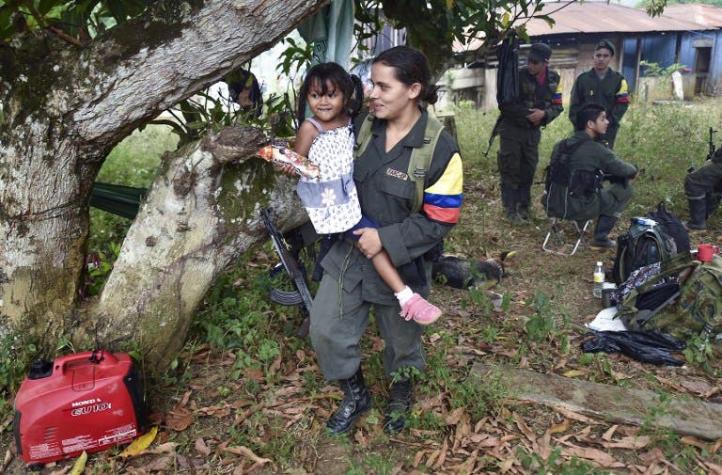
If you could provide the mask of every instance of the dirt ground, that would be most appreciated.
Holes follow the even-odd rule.
[[[387,391],[378,356],[384,343],[370,331],[365,345],[367,374],[376,406],[347,437],[331,437],[323,426],[341,396],[339,390],[321,380],[309,342],[291,336],[298,316],[267,312],[283,351],[265,369],[244,368],[237,379],[230,378],[237,358],[233,351],[219,351],[202,342],[189,346],[181,361],[181,377],[161,382],[154,390],[154,419],[161,429],[153,444],[139,455],[123,458],[114,450],[90,457],[84,473],[311,473],[334,474],[377,473],[643,473],[721,473],[720,441],[707,441],[655,428],[652,420],[640,427],[612,425],[576,414],[515,402],[500,373],[482,385],[469,378],[469,369],[476,361],[491,365],[508,365],[626,387],[651,389],[669,398],[698,397],[715,403],[722,400],[721,384],[696,367],[662,368],[642,364],[618,355],[583,355],[578,348],[584,332],[577,326],[589,321],[601,306],[591,295],[593,263],[601,258],[609,269],[614,252],[598,253],[584,245],[574,257],[562,257],[540,251],[547,224],[540,208],[535,208],[536,219],[522,226],[512,226],[501,217],[496,189],[478,184],[467,185],[463,222],[447,241],[447,250],[463,249],[469,258],[497,258],[503,251],[516,251],[505,263],[506,275],[492,290],[504,296],[503,308],[495,310],[483,290],[464,291],[436,285],[432,298],[445,309],[445,316],[423,336],[429,357],[429,370],[416,386],[416,402],[409,431],[389,438],[381,429]],[[9,459],[7,474],[25,472],[12,447],[3,452]],[[262,268],[273,260],[267,251],[260,251],[249,259],[249,266]],[[43,473],[70,473],[72,461],[44,468]],[[693,241],[716,239],[714,232],[693,235]],[[1,441],[9,443],[7,430]],[[242,289],[246,282],[235,282]]]
[[[390,437],[381,431],[388,392],[379,354],[384,347],[372,324],[364,341],[364,368],[375,405],[348,436],[330,437],[323,426],[342,395],[338,389],[321,378],[309,341],[294,336],[300,318],[296,310],[269,304],[256,282],[276,260],[268,246],[250,253],[246,261],[218,286],[199,317],[188,345],[171,369],[148,387],[158,436],[126,457],[119,448],[90,456],[84,473],[207,473],[374,474],[423,473],[532,473],[536,474],[639,473],[722,473],[721,440],[704,440],[657,428],[654,419],[668,413],[668,400],[696,398],[722,404],[719,360],[710,358],[707,370],[699,363],[676,368],[645,365],[620,355],[584,354],[579,348],[585,332],[583,327],[602,307],[592,296],[592,273],[597,259],[610,269],[614,252],[598,253],[584,245],[575,256],[564,257],[542,252],[541,246],[548,224],[539,205],[535,203],[535,220],[515,227],[502,217],[493,160],[480,157],[481,133],[470,129],[465,144],[465,202],[460,223],[445,242],[447,251],[474,259],[498,259],[503,252],[515,251],[504,263],[507,275],[490,290],[503,297],[497,309],[484,289],[458,290],[436,284],[431,297],[446,312],[423,336],[428,362],[426,374],[416,376],[415,403],[407,431]],[[660,395],[659,406],[651,408],[640,426],[615,425],[571,412],[516,402],[501,370],[480,381],[470,376],[470,368],[478,362],[499,367],[514,367],[628,388],[648,389]],[[663,190],[679,188],[680,180],[654,168],[655,154],[641,149],[636,153],[650,155],[645,184],[639,191],[647,204],[660,199]],[[12,444],[11,417],[0,422],[0,453],[6,473],[26,472]],[[708,232],[692,234],[692,242],[722,242],[719,216]],[[632,205],[611,235],[624,231],[633,212],[642,215],[646,205]],[[44,467],[43,474],[71,473],[73,460]],[[479,129],[488,130],[493,118],[485,118]],[[629,121],[629,137],[634,137],[635,122]],[[535,186],[533,196],[541,195],[540,185]],[[671,158],[658,161],[672,167]]]

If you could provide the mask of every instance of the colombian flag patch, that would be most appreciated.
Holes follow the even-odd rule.
[[[431,186],[425,190],[422,210],[429,219],[446,224],[453,224],[457,223],[460,215],[460,210],[463,200],[463,172],[461,158],[459,154],[455,153],[449,162],[442,176]]]
[[[622,79],[620,87],[615,96],[615,102],[619,104],[626,104],[630,102],[629,98],[628,89],[628,85],[625,79]]]

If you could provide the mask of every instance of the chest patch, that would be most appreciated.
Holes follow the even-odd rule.
[[[388,175],[401,180],[406,181],[408,180],[408,174],[391,168],[387,168],[386,173]]]

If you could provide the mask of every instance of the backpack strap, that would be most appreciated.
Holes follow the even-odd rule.
[[[427,122],[424,134],[423,145],[413,149],[411,155],[407,172],[410,179],[414,181],[416,190],[412,204],[412,213],[418,213],[421,209],[423,202],[423,195],[425,187],[426,176],[432,160],[433,154],[444,127],[437,119],[427,114]],[[356,135],[354,150],[354,159],[359,158],[365,151],[373,138],[372,129],[373,122],[375,118],[372,114],[368,114],[362,123]]]
[[[427,122],[424,134],[423,145],[412,150],[408,170],[408,175],[415,181],[416,191],[412,207],[412,213],[418,213],[421,209],[423,202],[423,196],[425,188],[426,178],[433,156],[434,151],[444,127],[435,117],[427,114]]]
[[[372,131],[372,127],[375,117],[369,113],[364,119],[356,135],[354,149],[354,159],[359,158],[364,153],[371,141],[373,136]]]

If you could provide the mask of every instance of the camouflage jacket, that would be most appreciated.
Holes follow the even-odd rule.
[[[541,85],[536,77],[530,74],[527,67],[522,67],[519,71],[519,87],[520,93],[517,100],[508,104],[500,104],[501,119],[504,124],[525,128],[536,128],[549,124],[563,111],[562,102],[562,89],[560,75],[555,71],[547,69]],[[535,126],[525,118],[533,107],[545,111],[545,116],[539,126]]]

